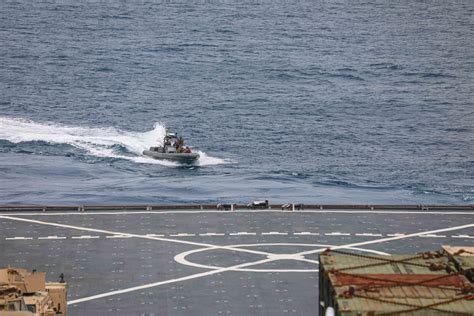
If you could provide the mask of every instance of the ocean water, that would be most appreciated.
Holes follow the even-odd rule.
[[[474,197],[474,1],[222,1],[6,1],[0,1],[0,203],[44,204],[189,203],[245,202],[265,198],[271,202],[330,203],[428,203],[473,204]],[[202,156],[195,165],[189,166],[149,159],[140,152],[161,141],[165,127],[180,134]]]

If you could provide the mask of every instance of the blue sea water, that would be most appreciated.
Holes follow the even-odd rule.
[[[66,1],[6,1],[0,1],[0,203],[58,204],[246,202],[267,197],[272,202],[331,203],[431,203],[472,204],[474,199],[474,1]],[[143,156],[140,151],[161,141],[165,126],[183,135],[188,144],[201,153],[201,159],[192,167],[154,160]]]

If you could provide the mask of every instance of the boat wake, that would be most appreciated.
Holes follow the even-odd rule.
[[[83,151],[88,155],[103,158],[108,158],[125,159],[136,163],[153,164],[157,164],[167,166],[180,166],[180,163],[162,160],[156,160],[142,155],[143,150],[161,143],[165,133],[165,125],[161,123],[157,122],[152,130],[145,132],[124,131],[111,127],[102,128],[94,127],[83,127],[67,126],[54,123],[38,123],[30,120],[15,118],[0,117],[0,138],[16,144],[26,142],[45,142],[51,144],[67,144]],[[200,158],[196,161],[195,165],[200,166],[215,165],[229,163],[232,161],[216,157],[212,157],[201,151],[196,151],[200,154]]]

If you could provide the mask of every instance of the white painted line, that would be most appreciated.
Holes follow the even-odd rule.
[[[249,266],[263,264],[272,261],[272,259],[265,259],[256,261],[219,269],[204,272],[186,276],[184,277],[162,281],[143,285],[120,290],[118,290],[91,296],[69,301],[68,300],[67,305],[71,305],[106,297],[115,295],[122,294],[144,289],[158,286],[168,284],[189,280],[203,277],[216,274],[235,269],[243,268]]]
[[[229,250],[263,255],[268,255],[268,253],[266,252],[248,249],[233,249],[232,247],[209,244],[205,243],[186,240],[165,238],[159,237],[153,237],[144,235],[132,234],[120,232],[104,230],[70,225],[36,220],[9,216],[0,215],[0,219],[1,218],[23,222],[32,223],[36,224],[56,227],[67,228],[75,230],[99,233],[113,235],[124,235],[132,237],[153,240],[170,242],[182,244],[192,245],[204,247],[209,247],[215,249],[225,249]]]
[[[471,235],[462,234],[464,235],[453,235],[450,237],[455,238],[461,238],[474,239],[474,236],[469,236]]]
[[[178,254],[174,258],[175,261],[184,265],[206,269],[220,269],[223,267],[200,264],[188,261],[185,257],[197,253],[202,253],[206,251],[213,250],[212,248],[198,248]],[[311,244],[289,243],[259,243],[257,244],[241,244],[228,246],[237,249],[243,247],[277,246],[286,246],[325,247],[324,249],[331,247],[334,245],[320,244]],[[294,260],[308,262],[314,264],[318,264],[318,261],[313,260],[303,257],[296,253],[291,254],[285,253],[286,254],[278,253],[270,253],[266,256],[273,261],[278,260]],[[284,272],[307,273],[311,273],[318,272],[318,269],[259,269],[239,268],[232,271],[251,272]],[[375,250],[358,248],[354,247],[349,249],[382,255],[388,256],[389,254]]]
[[[76,236],[70,237],[73,239],[97,239],[101,237],[99,236],[84,235],[82,236]]]
[[[0,218],[51,226],[67,228],[84,231],[97,232],[115,235],[128,235],[133,237],[178,243],[189,244],[203,246],[214,249],[224,249],[270,255],[269,253],[244,249],[235,248],[227,246],[219,246],[180,240],[154,237],[150,237],[142,235],[128,234],[110,231],[61,224],[28,219],[19,218],[10,216],[0,216]],[[214,270],[187,276],[180,278],[163,281],[111,292],[96,295],[75,300],[69,301],[68,305],[79,303],[113,295],[121,294],[146,288],[193,279],[237,269],[249,266],[262,264],[276,260],[268,258],[263,260],[252,262],[224,268],[218,268]],[[465,225],[429,231],[422,232],[400,236],[391,237],[338,246],[331,247],[331,249],[353,248],[364,245],[380,243],[408,238],[428,234],[433,234],[441,232],[457,230],[474,227],[474,223]],[[303,255],[312,254],[324,251],[325,248],[302,252],[293,255],[305,256]]]
[[[445,235],[429,234],[425,234],[427,235],[421,235],[418,237],[425,238],[444,238],[447,236]]]
[[[356,233],[355,236],[367,236],[376,237],[380,237],[384,236],[382,234],[366,233]]]
[[[470,224],[440,229],[416,233],[408,234],[401,236],[397,236],[386,238],[372,240],[333,247],[330,248],[334,250],[350,247],[356,247],[386,242],[398,240],[421,236],[419,235],[434,234],[444,232],[464,229],[474,227],[474,223]],[[299,255],[306,255],[318,253],[326,250],[322,248],[320,249],[312,250],[299,253]]]
[[[62,237],[64,236],[59,237],[54,235],[55,236],[39,237],[37,238],[40,240],[50,240],[61,239],[65,239],[68,237]]]
[[[387,234],[388,237],[394,237],[405,236],[405,234],[401,233],[396,233],[394,234]]]
[[[31,240],[34,238],[28,237],[12,237],[8,238],[5,238],[5,240]]]
[[[111,239],[122,238],[132,238],[132,236],[124,235],[114,235],[110,236],[106,236],[107,239]]]
[[[219,268],[215,270],[205,272],[174,279],[153,283],[121,290],[104,293],[75,300],[69,301],[67,305],[70,305],[92,300],[113,295],[122,294],[146,288],[188,280],[216,274],[231,270],[250,266],[263,264],[275,260],[268,258],[261,260],[242,264],[225,268]],[[474,227],[474,224],[460,226],[447,228],[394,237],[367,241],[351,244],[333,247],[331,249],[338,249],[385,242],[388,241],[396,240],[428,234],[433,234],[446,231],[458,230],[470,227]],[[0,216],[0,218],[52,226],[69,228],[84,231],[91,231],[117,235],[118,234],[126,235],[125,234],[114,232],[101,230],[54,223],[43,222],[29,219],[24,219],[8,216]],[[153,237],[149,237],[141,235],[126,234],[138,238],[142,238],[181,243],[204,245],[204,243],[184,242],[179,240]],[[294,255],[304,256],[302,255],[317,253],[323,251],[325,248],[302,252]],[[206,248],[219,249],[232,249],[232,247],[209,245]],[[242,249],[235,248],[236,251],[242,251]]]
[[[171,234],[168,236],[175,237],[186,237],[197,236],[194,234],[183,233],[180,233],[176,234]]]
[[[317,236],[321,235],[319,233],[305,232],[295,232],[294,235],[313,235]]]
[[[155,237],[163,237],[166,235],[160,234],[147,234],[144,236]]]
[[[226,234],[222,233],[202,233],[204,234],[199,234],[199,236],[223,236]]]
[[[256,233],[242,232],[239,232],[235,233],[229,233],[230,236],[234,236],[247,235],[256,235]]]
[[[332,233],[326,233],[323,235],[330,236],[349,236],[352,234],[348,233],[334,232],[330,232]]]
[[[261,235],[288,235],[288,233],[274,232],[265,232],[261,233]]]

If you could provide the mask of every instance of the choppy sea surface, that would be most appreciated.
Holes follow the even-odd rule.
[[[50,204],[161,203],[185,203],[244,202],[266,198],[273,202],[329,203],[414,203],[473,204],[474,197],[474,2],[467,1],[228,1],[11,1],[0,1],[0,203]],[[150,159],[142,155],[143,150],[161,141],[166,127],[181,134],[201,157],[195,165],[190,166]]]

